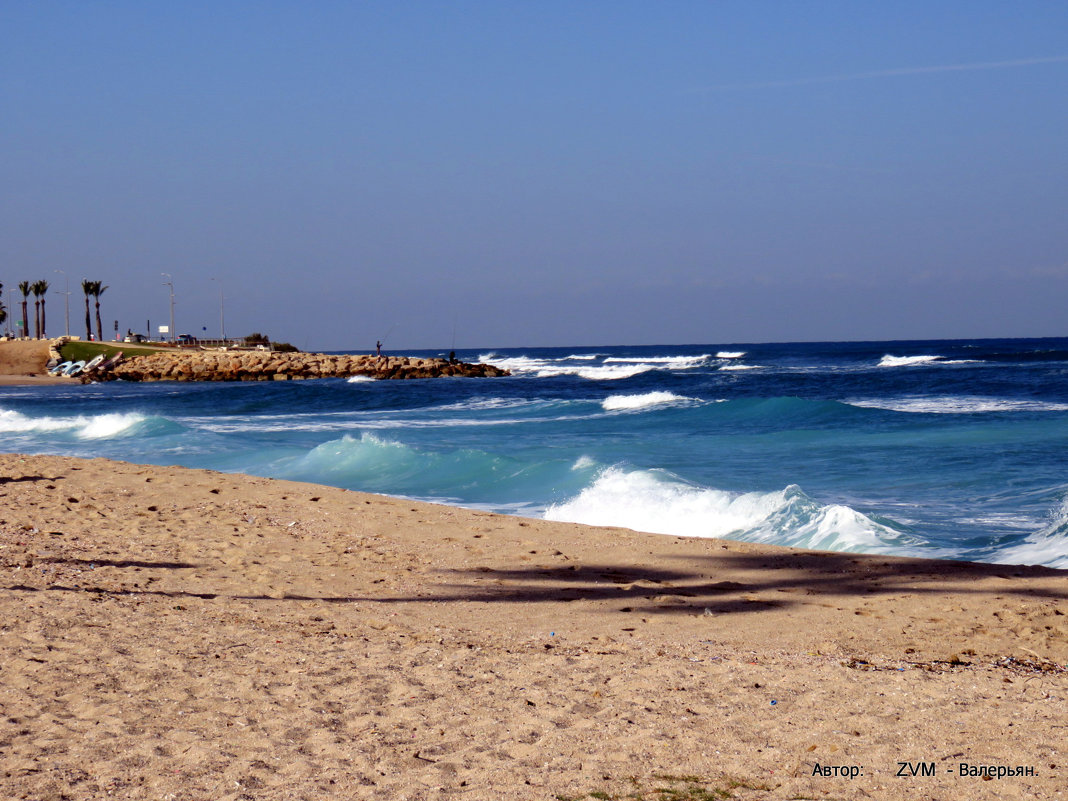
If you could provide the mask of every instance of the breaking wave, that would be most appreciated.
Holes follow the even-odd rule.
[[[934,355],[896,356],[887,354],[883,356],[878,365],[880,367],[903,367],[933,364],[942,360],[942,356]]]
[[[844,505],[820,505],[794,484],[773,493],[734,493],[688,484],[662,471],[629,470],[613,467],[604,470],[573,499],[553,505],[545,512],[545,519],[594,525],[622,527],[645,532],[693,537],[718,538],[836,551],[936,556],[920,539],[876,521]]]
[[[1027,536],[1020,543],[1002,548],[997,552],[992,561],[999,564],[1015,564],[1038,565],[1061,569],[1068,569],[1068,499],[1066,499],[1051,513],[1049,524]]]
[[[0,410],[0,433],[25,434],[57,432],[70,434],[80,439],[93,440],[106,439],[143,433],[146,426],[154,419],[136,412],[114,413],[86,416],[80,415],[69,417],[32,417],[13,410]]]
[[[980,360],[966,359],[947,359],[938,355],[895,356],[888,354],[882,357],[877,366],[883,368],[895,368],[934,365],[958,365],[979,363]]]
[[[692,403],[695,399],[677,395],[671,392],[663,391],[655,391],[647,393],[634,395],[613,395],[603,400],[601,405],[607,411],[635,410],[668,404]]]

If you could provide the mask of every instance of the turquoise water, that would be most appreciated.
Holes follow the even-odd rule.
[[[511,378],[196,384],[172,383],[0,388],[0,445],[5,451],[106,457],[146,463],[173,464],[300,480],[503,512],[697,537],[713,536],[814,548],[1068,567],[1068,339],[1044,339],[484,350],[457,353],[462,360],[491,362],[514,370]]]

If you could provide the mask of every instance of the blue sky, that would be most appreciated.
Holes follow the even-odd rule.
[[[139,331],[168,322],[168,290],[160,273],[173,274],[178,332],[218,334],[222,288],[228,335],[261,331],[308,349],[422,348],[457,348],[1064,335],[1068,256],[1068,4],[1061,2],[329,2],[6,2],[0,8],[0,275],[9,311],[19,280],[71,281],[71,331],[81,331],[81,279],[103,280],[102,316]],[[49,334],[63,334],[62,295],[49,294]]]

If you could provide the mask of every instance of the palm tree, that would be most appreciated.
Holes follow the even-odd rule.
[[[108,287],[99,281],[94,282],[94,289],[93,293],[95,300],[97,335],[98,341],[103,341],[101,320],[100,313],[100,296]]]
[[[31,284],[30,288],[35,298],[35,320],[34,339],[40,339],[41,333],[40,310],[40,298],[41,294],[39,281],[38,281]]]
[[[92,331],[89,299],[94,293],[94,286],[99,283],[84,279],[81,284],[85,297],[85,319],[86,341],[92,340]]]
[[[23,297],[21,304],[22,306],[22,337],[28,337],[28,297],[31,291],[31,284],[25,280],[19,283],[18,287]]]
[[[46,328],[46,294],[49,288],[49,282],[43,280],[38,283],[41,285],[41,334],[42,338],[47,337]]]
[[[36,335],[38,339],[42,338],[46,336],[45,299],[49,284],[47,281],[41,280],[34,283],[31,288],[36,299],[35,304]]]

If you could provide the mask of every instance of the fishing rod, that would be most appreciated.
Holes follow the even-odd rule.
[[[381,357],[381,349],[384,344],[388,339],[390,335],[396,327],[396,322],[388,330],[386,335],[377,341],[376,346],[377,354]]]

